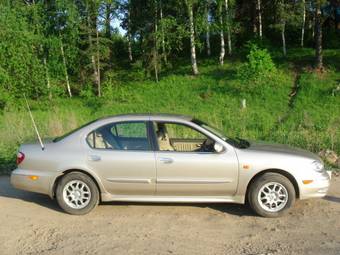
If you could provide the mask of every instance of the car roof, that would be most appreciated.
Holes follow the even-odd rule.
[[[134,118],[135,117],[136,119],[143,118],[150,118],[150,120],[154,120],[158,119],[165,120],[179,120],[192,121],[194,118],[192,116],[179,114],[159,113],[131,113],[127,114],[123,114],[107,116],[99,119],[96,121],[101,120],[105,120],[115,118],[123,119],[126,118],[130,120]]]
[[[160,113],[161,114],[153,113],[132,113],[130,114],[124,114],[108,116],[97,119],[85,124],[82,126],[74,130],[69,132],[58,138],[54,139],[54,142],[57,142],[63,140],[68,137],[72,138],[77,136],[78,134],[90,132],[95,128],[97,128],[102,125],[109,124],[112,120],[113,122],[128,121],[150,120],[161,121],[192,121],[194,117],[183,115],[178,114],[174,114]]]

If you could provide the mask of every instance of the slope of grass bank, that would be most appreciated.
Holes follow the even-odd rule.
[[[155,113],[159,112],[189,114],[206,121],[222,129],[230,136],[237,136],[252,139],[266,140],[294,145],[317,152],[324,148],[329,148],[340,152],[340,95],[332,96],[332,91],[340,81],[340,74],[336,67],[324,74],[318,75],[304,71],[299,78],[299,89],[293,105],[289,107],[290,95],[294,82],[294,72],[289,65],[280,65],[276,85],[268,85],[265,80],[254,90],[247,90],[236,74],[241,63],[237,61],[229,62],[222,68],[207,60],[201,64],[200,75],[196,77],[184,74],[181,70],[191,66],[182,66],[172,74],[164,75],[159,83],[147,80],[141,81],[125,81],[119,84],[106,82],[103,98],[97,98],[90,95],[85,95],[81,98],[55,98],[50,101],[31,101],[30,104],[38,126],[44,138],[58,136],[87,122],[103,116],[123,113],[146,112]],[[17,101],[6,109],[0,116],[0,172],[14,167],[13,161],[19,144],[25,142],[36,140],[34,131],[23,101]],[[247,107],[242,110],[241,99],[246,99]],[[288,114],[283,122],[279,122],[284,116]]]

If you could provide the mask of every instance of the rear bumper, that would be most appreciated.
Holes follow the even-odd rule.
[[[10,180],[11,183],[15,188],[28,191],[39,193],[46,194],[52,197],[53,193],[52,190],[53,184],[55,180],[58,176],[58,174],[56,173],[41,171],[30,170],[20,169],[18,168],[12,172]],[[32,178],[29,177],[36,176],[37,178],[36,179]]]
[[[317,198],[323,197],[327,195],[328,190],[330,186],[331,174],[331,172],[327,172],[327,173],[322,175],[322,177],[315,180],[311,183],[306,185],[302,184],[300,190],[300,199]]]

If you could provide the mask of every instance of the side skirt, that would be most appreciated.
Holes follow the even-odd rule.
[[[217,197],[207,196],[196,197],[192,196],[191,197],[185,196],[147,196],[134,196],[114,195],[103,193],[101,195],[103,202],[118,201],[133,202],[140,202],[163,203],[230,203],[245,204],[245,196],[234,196],[230,197],[224,196]]]

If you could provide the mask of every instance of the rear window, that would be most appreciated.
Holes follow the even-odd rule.
[[[83,128],[97,121],[99,119],[95,119],[97,120],[94,120],[83,125],[63,135],[55,138],[53,141],[54,142],[58,142],[69,136]]]

